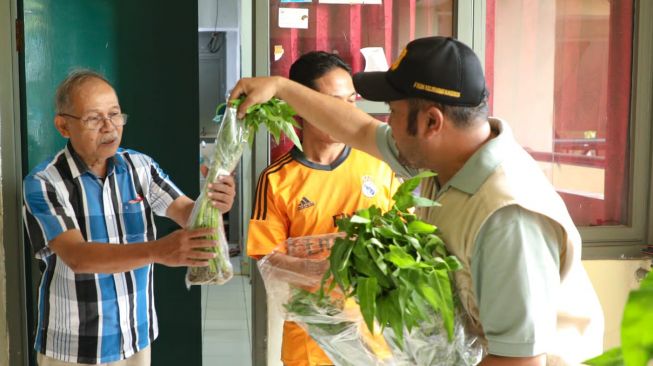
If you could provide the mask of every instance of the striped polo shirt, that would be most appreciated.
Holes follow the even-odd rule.
[[[149,265],[126,272],[111,274],[76,274],[48,248],[48,243],[62,233],[73,228],[79,230],[90,246],[94,243],[128,244],[150,241],[157,237],[153,214],[164,216],[169,205],[182,193],[150,157],[132,150],[119,149],[114,157],[109,159],[106,178],[99,178],[91,172],[69,143],[53,158],[38,165],[24,180],[24,221],[35,256],[46,264],[39,287],[38,324],[35,343],[36,351],[65,362],[97,364],[121,360],[148,346],[159,335],[153,296],[153,266]]]

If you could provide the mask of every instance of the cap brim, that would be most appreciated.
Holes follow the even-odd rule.
[[[386,77],[386,72],[359,72],[353,76],[353,80],[356,91],[358,93],[364,98],[371,101],[383,101],[387,102],[406,98],[406,95],[393,87],[388,81]]]

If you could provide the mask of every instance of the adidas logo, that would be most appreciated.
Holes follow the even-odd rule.
[[[310,207],[315,205],[316,204],[304,196],[301,200],[298,206],[298,210],[302,210]]]

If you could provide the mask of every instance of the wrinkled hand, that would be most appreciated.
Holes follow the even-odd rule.
[[[219,177],[217,182],[209,184],[208,187],[209,191],[208,196],[212,201],[212,205],[220,210],[220,212],[225,213],[231,209],[235,198],[235,181],[232,175],[225,175]]]
[[[215,229],[209,228],[203,228],[201,229],[179,229],[159,239],[153,243],[155,249],[153,254],[155,263],[163,264],[170,267],[187,266],[207,266],[210,259],[214,258],[216,254],[213,252],[213,248],[218,245],[218,241],[205,239],[203,238],[214,233]]]
[[[240,119],[244,118],[247,110],[252,105],[266,102],[277,94],[281,77],[272,77],[266,77],[246,78],[240,79],[230,93],[229,102],[239,98],[241,96],[246,96],[245,100],[239,105],[237,116]]]

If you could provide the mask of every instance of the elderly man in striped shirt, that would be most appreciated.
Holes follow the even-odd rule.
[[[171,266],[205,266],[215,254],[200,250],[217,244],[204,238],[212,229],[178,230],[157,240],[153,215],[166,216],[184,227],[195,203],[183,194],[151,158],[136,151],[119,148],[122,132],[128,117],[121,110],[115,91],[103,76],[88,70],[79,70],[70,74],[57,89],[55,127],[69,143],[51,159],[38,165],[24,180],[24,220],[35,255],[46,264],[39,289],[38,322],[35,345],[38,364],[42,366],[84,364],[121,365],[150,365],[150,343],[159,335],[153,296],[153,262]],[[235,194],[233,177],[226,177],[211,186],[213,203],[224,212],[230,209]]]

